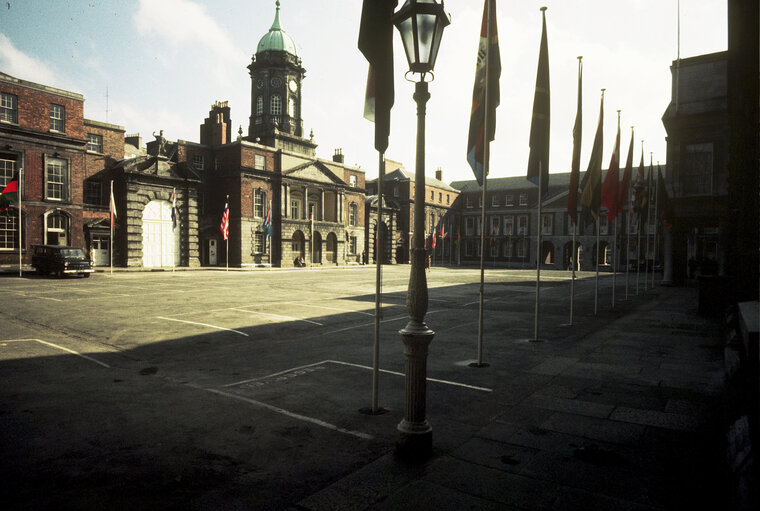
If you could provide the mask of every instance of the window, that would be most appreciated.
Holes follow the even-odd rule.
[[[263,115],[263,97],[259,95],[256,99],[256,115],[259,116]]]
[[[488,234],[495,235],[499,235],[500,233],[500,217],[496,216],[492,216],[491,219],[490,233]]]
[[[431,213],[430,216],[430,221],[429,225],[428,232],[432,232],[434,230],[436,223],[435,217],[435,213]]]
[[[434,191],[431,190],[430,194],[430,198],[431,202],[434,201]]]
[[[508,236],[512,235],[513,233],[513,217],[511,216],[505,216],[504,219],[504,234]]]
[[[357,183],[357,179],[356,175],[350,175],[349,178],[349,185],[353,187],[356,187]]]
[[[355,236],[350,236],[349,239],[349,254],[354,255],[356,255],[357,251],[357,237]]]
[[[399,192],[398,185],[396,184],[394,184],[393,191],[393,195],[394,197],[398,197],[399,196]]]
[[[50,131],[65,132],[65,108],[60,105],[50,104]]]
[[[599,234],[601,235],[605,235],[609,234],[608,231],[609,230],[608,219],[606,213],[602,214],[600,212],[599,221],[600,229]]]
[[[18,247],[18,209],[9,208],[6,214],[0,215],[0,250],[12,250]]]
[[[214,157],[214,169],[217,171],[221,170],[221,161],[216,157]]]
[[[352,226],[357,226],[358,214],[358,208],[357,204],[352,202],[349,206],[349,225]]]
[[[446,196],[446,204],[449,205],[450,203],[450,196],[448,193]]]
[[[4,188],[13,178],[16,172],[16,160],[14,155],[10,154],[0,154],[0,189]]]
[[[254,192],[254,218],[263,218],[266,212],[265,207],[267,203],[267,192],[262,189],[255,189]]]
[[[553,235],[553,214],[544,214],[542,220],[542,235]]]
[[[282,114],[282,101],[280,95],[272,95],[270,102],[270,114],[273,115],[278,116]]]
[[[300,209],[301,201],[302,200],[298,199],[291,198],[290,204],[291,212],[291,218],[296,219],[300,219]]]
[[[84,202],[87,204],[102,205],[102,183],[98,181],[90,180],[86,180],[84,184]]]
[[[465,222],[465,235],[470,236],[474,234],[475,228],[475,218],[470,216],[471,217],[466,217]]]
[[[254,155],[254,168],[257,170],[265,170],[266,162],[266,158],[264,155],[260,155],[256,154],[258,155]]]
[[[514,195],[510,193],[505,195],[505,206],[510,206],[510,207],[515,205],[514,200]]]
[[[468,257],[472,257],[474,254],[473,246],[474,244],[472,240],[466,240],[465,245],[465,256]]]
[[[504,256],[508,258],[512,257],[513,253],[513,246],[514,244],[512,239],[511,238],[507,238],[504,243]]]
[[[500,205],[498,197],[495,193],[492,197],[492,202],[491,206],[493,207],[497,207]]]
[[[51,245],[68,245],[68,230],[69,224],[68,217],[62,213],[58,212],[54,212],[47,215],[45,238],[45,243]]]
[[[198,154],[194,154],[192,157],[192,161],[193,165],[197,170],[202,171],[204,170],[205,166],[205,160],[203,155]]]
[[[46,199],[51,200],[63,201],[68,199],[69,186],[68,185],[69,180],[68,173],[68,161],[60,158],[48,157],[46,160],[46,172],[45,176],[46,182]]]
[[[472,208],[473,206],[470,196],[466,196],[465,203],[466,201],[466,208]]]
[[[261,232],[254,232],[253,248],[254,254],[260,254],[264,252],[263,233]]]
[[[440,203],[442,203],[442,194],[443,193],[439,192],[438,201]]]
[[[517,234],[520,235],[527,235],[528,233],[528,217],[525,215],[520,215],[522,216],[518,216],[518,230]]]
[[[99,153],[103,153],[103,140],[102,135],[94,134],[87,134],[87,151],[92,152]]]
[[[483,204],[483,200],[482,195],[481,193],[479,196],[478,194],[478,208],[482,208]]]
[[[526,193],[520,193],[519,198],[519,205],[522,206],[527,206],[528,204],[528,194]]]
[[[490,257],[494,258],[498,256],[498,251],[499,247],[498,246],[498,242],[494,239],[492,243],[489,239],[489,253]]]
[[[0,93],[0,122],[4,122],[18,124],[18,107],[17,96],[6,93]]]
[[[686,147],[686,154],[681,181],[683,188],[685,194],[707,194],[713,192],[713,143],[702,143],[700,144],[688,144]]]
[[[527,241],[526,239],[522,239],[517,241],[516,245],[517,249],[517,254],[516,254],[518,258],[523,258],[527,257]]]
[[[296,102],[295,98],[291,96],[289,99],[288,106],[288,115],[291,117],[295,117],[296,109]]]

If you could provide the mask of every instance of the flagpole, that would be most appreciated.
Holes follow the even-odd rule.
[[[19,169],[18,177],[19,181],[18,186],[18,220],[19,242],[19,277],[23,277],[23,273],[22,244],[22,185],[21,187],[22,179],[23,167]]]
[[[574,317],[574,285],[576,277],[576,268],[578,268],[578,258],[577,241],[578,219],[577,196],[578,192],[577,187],[577,180],[575,181],[571,178],[571,186],[575,182],[575,190],[570,191],[575,199],[575,207],[573,223],[573,235],[571,260],[572,270],[571,279],[570,318],[569,325],[572,326]],[[581,131],[578,125],[579,117],[582,118],[582,112],[576,114],[576,124],[573,129],[574,141],[573,159],[571,171],[571,174],[576,172],[575,167],[579,167]],[[578,56],[578,110],[581,111],[582,85],[581,87],[582,71],[582,56]],[[576,128],[578,128],[578,143],[577,160],[576,162],[575,145]]]
[[[650,227],[651,195],[650,185],[652,168],[652,152],[650,152],[650,167],[647,182],[647,208],[646,231],[646,240],[645,263],[644,289],[645,293],[648,287],[649,275],[649,261],[648,257],[649,253],[650,237]]]
[[[627,238],[626,249],[626,275],[625,298],[627,301],[629,298],[629,280],[630,258],[630,224],[633,207],[632,206],[632,187],[630,184],[630,180],[632,180],[632,176],[629,176],[628,195],[627,199],[629,204],[628,217],[628,221],[626,224],[626,234]],[[632,153],[633,145],[633,134],[634,126],[631,126],[632,131],[631,144],[629,148],[629,153]],[[632,166],[632,158],[631,160],[631,168]]]
[[[534,325],[534,335],[533,342],[539,342],[539,306],[540,284],[540,276],[541,260],[542,256],[541,249],[542,219],[542,200],[543,162],[539,160],[539,175],[538,196],[537,215],[538,213],[537,230],[537,248],[536,285],[535,302]]]
[[[576,267],[578,263],[577,258],[577,250],[576,246],[577,232],[577,221],[573,223],[573,236],[571,258],[571,264],[572,268],[571,281],[570,311],[570,315],[569,326],[573,326],[574,306],[574,286],[576,275]],[[577,211],[576,214],[577,217]]]
[[[613,256],[613,275],[612,298],[612,309],[615,309],[616,294],[617,257],[617,245],[618,229],[617,212],[616,210],[614,221]],[[617,110],[618,118],[618,123],[617,130],[618,134],[615,148],[613,148],[613,151],[618,151],[617,161],[619,170],[619,160],[620,162],[619,149],[620,119],[621,110]],[[619,193],[619,181],[615,183],[617,192],[616,193],[615,207],[617,211],[617,204],[620,199],[618,195]]]
[[[378,150],[378,205],[376,235],[376,289],[375,310],[374,333],[373,358],[372,393],[372,414],[378,413],[378,393],[379,371],[379,355],[380,323],[382,311],[381,279],[382,253],[383,243],[382,232],[383,181],[385,173],[384,152]]]
[[[655,275],[655,265],[657,257],[657,241],[659,229],[658,213],[659,201],[659,178],[655,187],[655,203],[654,226],[653,252],[652,275],[652,289],[654,289]],[[658,164],[659,167],[659,161]]]
[[[110,273],[112,276],[113,270],[113,241],[114,219],[114,212],[113,210],[115,205],[113,191],[113,180],[111,180],[110,185],[110,200],[109,204],[110,216],[110,246],[109,244]]]
[[[596,224],[596,268],[595,289],[594,310],[594,314],[597,315],[598,313],[598,301],[599,279],[599,263],[600,241],[600,224],[601,210],[598,217],[597,215]]]
[[[641,216],[641,210],[639,209],[637,221],[637,243],[636,247],[637,251],[637,255],[636,262],[637,266],[636,289],[636,295],[640,294],[639,293],[640,271],[641,267],[640,263],[641,249],[640,251],[641,243],[641,233],[642,229]],[[644,140],[642,140],[642,153],[640,167],[643,171],[643,148]]]

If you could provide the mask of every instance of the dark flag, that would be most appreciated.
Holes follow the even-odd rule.
[[[537,185],[541,184],[540,197],[544,197],[548,188],[549,174],[550,121],[550,88],[547,38],[545,13],[546,7],[542,7],[542,31],[535,91],[529,144],[530,150],[527,175],[527,179]]]
[[[587,224],[596,220],[599,216],[601,199],[601,171],[603,140],[603,117],[604,113],[603,106],[603,95],[602,93],[598,126],[593,145],[589,165],[581,183],[582,194],[581,195],[582,217],[583,222]]]
[[[500,102],[499,81],[501,70],[496,17],[496,0],[485,0],[477,59],[467,147],[467,160],[472,169],[478,183],[482,187],[486,164],[485,159],[485,144],[495,139],[495,111]],[[486,138],[486,108],[485,101],[487,88],[488,92],[488,133]],[[490,10],[491,40],[488,41],[489,9],[490,2]]]
[[[652,166],[651,163],[647,172],[647,176],[642,195],[642,200],[640,210],[641,225],[647,225],[649,218],[649,210],[651,206],[651,199],[653,195],[652,190]]]
[[[390,130],[390,112],[394,102],[393,49],[393,24],[391,19],[398,0],[364,0],[363,5],[358,43],[358,47],[369,63],[369,68],[365,102],[364,117],[375,123],[375,149],[383,154],[388,146],[388,141]]]
[[[635,221],[637,224],[637,229],[640,233],[642,203],[644,202],[645,192],[645,180],[646,178],[644,168],[644,159],[643,144],[642,149],[640,163],[633,186],[633,207],[631,214],[632,222],[635,217]]]
[[[607,208],[607,217],[609,221],[614,220],[618,213],[618,201],[621,200],[618,195],[619,191],[619,163],[620,141],[620,129],[618,122],[618,127],[615,144],[609,167],[602,186],[601,195],[601,205]]]
[[[573,130],[573,146],[572,159],[568,200],[568,213],[572,219],[573,223],[577,225],[577,203],[578,189],[580,174],[580,162],[582,131],[582,60],[579,56],[578,79],[578,87],[577,110],[575,122]]]
[[[670,230],[672,225],[673,217],[671,208],[669,195],[667,191],[665,182],[663,178],[661,168],[658,163],[657,189],[658,197],[658,220],[663,222],[665,229]]]
[[[0,212],[4,212],[7,211],[9,205],[13,203],[18,203],[19,199],[19,176],[18,171],[14,176],[5,186],[0,193]]]
[[[634,146],[634,134],[632,129],[631,139],[625,169],[618,196],[617,214],[620,214],[624,208],[627,199],[632,173],[632,162]]]

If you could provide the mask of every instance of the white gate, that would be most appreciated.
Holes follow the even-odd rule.
[[[142,218],[143,224],[143,267],[175,266],[179,264],[179,235],[173,228],[171,216],[171,203],[167,201],[151,201],[145,207]]]
[[[110,256],[109,249],[110,241],[108,237],[98,236],[93,236],[91,243],[93,266],[106,266],[110,265]]]

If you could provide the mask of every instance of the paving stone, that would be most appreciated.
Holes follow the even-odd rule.
[[[557,375],[561,373],[566,369],[580,360],[578,358],[564,357],[551,357],[540,364],[530,369],[529,371],[536,374]]]
[[[525,400],[525,404],[539,408],[543,408],[551,410],[572,413],[597,417],[607,417],[614,410],[614,406],[575,399],[569,399],[539,396],[540,395],[534,395]]]
[[[698,431],[699,427],[698,421],[692,416],[674,413],[670,413],[651,410],[646,410],[623,407],[618,407],[612,413],[610,419],[623,422],[645,425],[674,430],[691,432]]]
[[[544,429],[595,440],[618,444],[632,444],[640,440],[646,426],[602,419],[562,413],[555,413],[540,426]]]
[[[506,506],[502,503],[487,500],[444,486],[420,479],[405,487],[382,502],[368,508],[369,510],[376,511],[386,510],[393,511],[401,509],[412,509],[421,511],[428,510],[442,510],[446,509],[488,511],[508,511],[517,510],[516,507]]]

